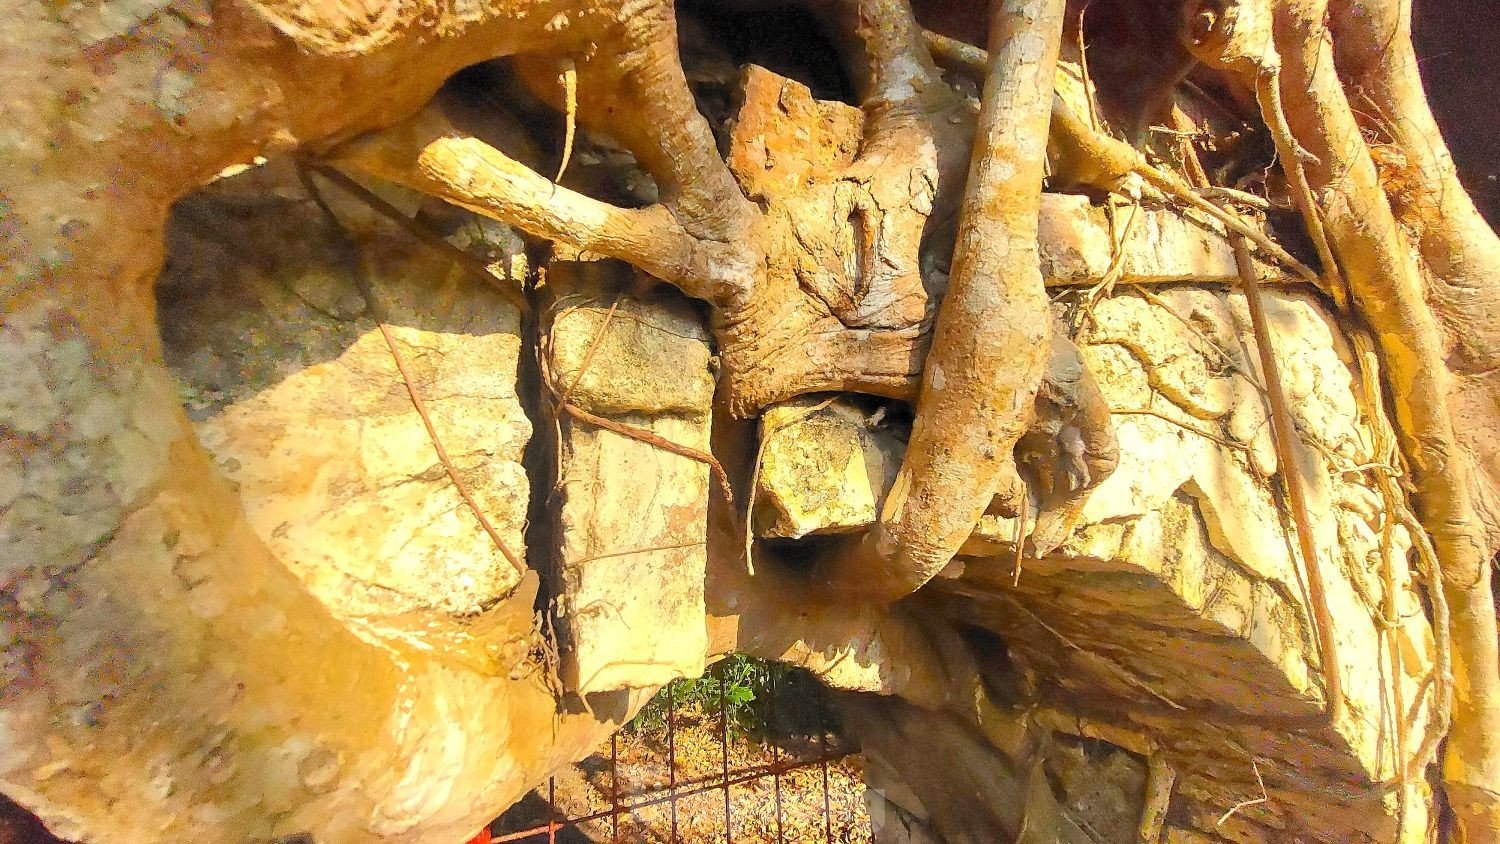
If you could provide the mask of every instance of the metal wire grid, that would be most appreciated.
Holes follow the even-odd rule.
[[[735,818],[730,789],[770,778],[774,787],[775,839],[780,844],[787,841],[782,796],[782,777],[790,772],[821,768],[823,841],[833,844],[834,838],[829,764],[855,754],[856,750],[830,748],[826,734],[818,734],[819,753],[811,759],[788,758],[776,741],[769,742],[772,756],[770,765],[730,766],[730,716],[721,684],[717,710],[720,765],[717,775],[704,779],[680,781],[677,753],[678,714],[674,695],[667,694],[666,739],[667,787],[647,788],[632,793],[622,792],[619,771],[619,735],[611,736],[609,756],[609,808],[598,811],[568,816],[557,804],[556,777],[548,779],[546,804],[547,822],[507,830],[503,817],[474,842],[558,842],[558,833],[581,824],[608,820],[611,844],[622,842],[619,818],[666,803],[669,810],[669,842],[680,842],[678,804],[681,799],[718,790],[723,796],[724,842],[735,842]],[[770,682],[768,699],[769,721],[775,722],[780,684],[774,674]],[[741,841],[767,840],[740,836]]]

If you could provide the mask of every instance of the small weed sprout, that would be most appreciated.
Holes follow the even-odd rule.
[[[680,714],[693,711],[705,715],[717,714],[722,707],[731,732],[754,739],[791,735],[817,735],[837,730],[837,725],[826,703],[826,690],[805,670],[736,653],[713,665],[701,678],[676,681],[663,688],[624,728],[632,734],[655,732],[666,728],[669,706]]]

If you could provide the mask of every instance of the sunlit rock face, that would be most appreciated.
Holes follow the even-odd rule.
[[[437,618],[453,626],[511,595],[523,575],[480,526],[443,466],[378,321],[383,318],[436,434],[475,501],[517,560],[524,561],[528,481],[521,459],[532,429],[516,393],[521,326],[516,308],[437,253],[330,187],[325,190],[349,232],[347,244],[283,164],[260,168],[209,187],[178,205],[169,234],[171,257],[158,286],[166,356],[180,380],[187,412],[215,464],[238,489],[250,526],[331,611],[375,635],[396,634],[409,625],[427,632]],[[507,229],[493,228],[494,243],[478,243],[496,253],[516,248]],[[243,225],[224,225],[248,209]],[[397,197],[411,211],[416,205],[410,196]]]
[[[1346,802],[1304,797],[1309,769],[1343,781],[1380,783],[1397,775],[1393,699],[1418,705],[1405,753],[1413,753],[1430,724],[1422,688],[1434,665],[1433,641],[1406,563],[1410,539],[1404,526],[1386,523],[1371,472],[1381,471],[1374,429],[1351,349],[1317,297],[1291,291],[1267,294],[1275,353],[1301,442],[1293,449],[1309,493],[1311,525],[1326,579],[1349,710],[1337,724],[1323,724],[1319,661],[1288,514],[1281,498],[1259,367],[1243,296],[1209,286],[1173,285],[1119,293],[1098,303],[1074,336],[1112,408],[1122,451],[1119,469],[1091,497],[1078,527],[1060,549],[1044,558],[1016,557],[1014,518],[987,517],[954,564],[931,586],[929,607],[960,623],[1000,633],[1015,661],[1080,715],[1132,726],[1176,762],[1178,792],[1206,833],[1220,828],[1211,808],[1233,793],[1252,801],[1264,787],[1298,812],[1248,807],[1224,822],[1254,841],[1293,835],[1329,840],[1391,841],[1397,812],[1394,794],[1368,791]],[[899,463],[900,442],[880,423],[842,403],[815,405],[778,408],[763,451],[760,502],[772,515],[759,521],[765,535],[836,533],[873,523],[885,467]],[[922,770],[912,756],[936,749],[891,737],[888,770]],[[1424,801],[1413,798],[1406,829],[1425,827]],[[945,800],[937,783],[928,783],[925,801]],[[819,459],[830,468],[822,477],[806,469]],[[1383,616],[1401,620],[1384,630]]]
[[[876,521],[881,497],[894,481],[904,443],[894,430],[871,423],[879,409],[871,410],[850,399],[809,398],[773,407],[762,416],[756,492],[755,527],[758,536],[794,539],[812,535],[861,531]]]
[[[181,202],[166,229],[167,258],[156,291],[162,365],[139,353],[117,365],[58,311],[38,307],[7,313],[0,335],[11,368],[30,366],[2,401],[8,432],[34,426],[41,435],[6,454],[22,468],[18,490],[0,484],[6,552],[0,591],[4,660],[0,662],[0,781],[5,791],[66,837],[79,840],[342,841],[450,841],[466,839],[558,764],[584,754],[625,719],[646,693],[625,694],[609,714],[562,712],[536,612],[538,575],[511,563],[460,496],[435,451],[437,438],[485,518],[524,568],[530,480],[522,461],[533,430],[518,389],[521,321],[506,300],[391,224],[324,187],[352,242],[338,235],[288,168],[274,163],[216,183]],[[507,281],[518,245],[504,229],[476,225],[454,241],[498,263],[496,282]],[[406,376],[376,323],[386,321]],[[412,198],[390,195],[409,214]],[[420,395],[432,431],[415,408]]]
[[[708,452],[714,390],[710,343],[700,312],[690,301],[663,286],[631,284],[633,271],[618,262],[552,261],[549,275],[556,301],[549,314],[547,374],[560,393],[554,410],[560,463],[555,499],[558,617],[568,645],[563,654],[563,681],[580,695],[658,687],[675,678],[699,675],[708,652],[705,598],[710,467],[702,461],[641,438],[654,437],[700,454]],[[611,431],[567,412],[562,402],[622,426]]]
[[[1083,827],[1128,836],[1146,796],[1148,759],[1162,759],[1178,774],[1165,841],[1392,841],[1398,800],[1384,784],[1426,737],[1433,645],[1408,569],[1405,528],[1388,523],[1371,478],[1384,461],[1352,353],[1320,299],[1277,278],[1269,312],[1293,412],[1350,707],[1338,724],[1321,722],[1320,668],[1258,385],[1263,384],[1228,248],[1219,231],[1152,204],[1118,246],[1102,209],[1080,196],[1044,196],[1041,253],[1052,292],[1092,284],[1116,265],[1121,285],[1085,314],[1060,310],[1114,410],[1122,464],[1092,497],[1068,542],[1041,560],[1015,554],[1016,520],[988,516],[955,562],[921,593],[891,608],[817,604],[767,556],[795,562],[817,543],[857,533],[877,518],[903,449],[906,424],[887,402],[821,394],[778,405],[739,429],[715,417],[715,354],[702,308],[614,264],[555,254],[541,275],[510,232],[467,215],[443,233],[496,268],[497,282],[535,284],[533,324],[496,292],[325,184],[346,242],[286,166],[274,163],[216,183],[180,202],[169,224],[154,309],[114,298],[121,287],[151,287],[162,231],[134,205],[111,206],[111,283],[65,304],[43,284],[0,327],[0,787],[66,836],[105,841],[458,841],[610,733],[659,685],[735,648],[804,665],[847,695],[848,724],[866,743],[873,787],[912,840],[996,841],[1045,816],[1061,840],[1091,840]],[[583,184],[650,182],[617,149],[581,149],[572,171]],[[717,450],[740,494],[733,507],[718,499],[709,465],[641,434],[698,453]],[[1408,799],[1407,837],[1425,830],[1431,794],[1415,783]],[[759,165],[807,147],[791,125]],[[821,104],[851,145],[855,109]],[[1395,746],[1397,701],[1412,711],[1405,747]],[[465,502],[436,452],[436,439],[475,502]],[[227,125],[251,107],[229,99],[215,115]],[[95,116],[100,139],[134,120]],[[419,211],[416,197],[386,193],[405,215]],[[89,190],[116,189],[109,174],[89,173]],[[157,68],[128,65],[146,91]],[[480,527],[481,512],[522,568]],[[784,90],[761,71],[762,94]]]

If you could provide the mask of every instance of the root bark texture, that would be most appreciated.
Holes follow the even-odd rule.
[[[985,82],[973,159],[960,218],[953,273],[934,332],[916,408],[916,420],[902,467],[884,504],[878,526],[844,565],[861,565],[864,577],[841,576],[838,583],[877,598],[895,598],[917,589],[949,562],[1014,467],[1012,450],[1023,432],[1042,376],[1050,324],[1036,241],[1053,81],[1065,3],[1058,0],[1019,2],[996,2],[991,11],[989,72]]]
[[[1482,489],[1474,452],[1461,446],[1455,427],[1455,404],[1466,405],[1462,389],[1457,390],[1439,314],[1429,303],[1423,269],[1407,228],[1400,225],[1337,71],[1333,47],[1342,33],[1325,29],[1326,5],[1319,2],[1289,3],[1279,11],[1275,29],[1283,60],[1281,84],[1288,121],[1298,143],[1309,153],[1308,176],[1312,189],[1322,194],[1321,209],[1332,245],[1350,285],[1354,305],[1375,331],[1386,369],[1403,455],[1416,488],[1416,505],[1424,529],[1431,535],[1444,575],[1444,589],[1453,614],[1456,695],[1453,722],[1444,763],[1444,782],[1467,841],[1500,841],[1500,678],[1497,674],[1495,611],[1489,581],[1495,534],[1481,521],[1478,502]],[[1434,252],[1456,237],[1438,233],[1427,236]],[[1451,224],[1435,220],[1438,230],[1460,227],[1467,218],[1460,216]],[[1413,71],[1403,84],[1419,86]]]
[[[1417,512],[1441,566],[1446,602],[1452,609],[1455,700],[1443,776],[1463,840],[1500,840],[1500,682],[1497,672],[1495,609],[1489,578],[1497,543],[1493,448],[1475,440],[1494,436],[1474,411],[1492,415],[1497,407],[1496,387],[1482,374],[1494,370],[1496,333],[1475,323],[1494,311],[1500,248],[1461,188],[1424,98],[1410,41],[1410,4],[1392,0],[1288,0],[1270,3],[1190,4],[1190,49],[1254,89],[1336,300],[1353,307],[1375,333],[1385,371],[1403,459],[1415,487]],[[1390,146],[1404,165],[1392,169]],[[1376,150],[1388,165],[1377,166]]]
[[[1422,524],[1433,540],[1452,609],[1456,699],[1444,776],[1469,835],[1500,837],[1500,686],[1489,560],[1500,543],[1500,453],[1492,448],[1500,340],[1490,327],[1500,308],[1493,277],[1500,246],[1462,190],[1422,94],[1410,43],[1410,5],[1396,0],[1191,0],[1181,7],[1182,40],[1267,126],[1319,262],[1316,268],[1205,196],[1233,185],[1194,186],[1102,126],[1088,124],[1054,88],[1063,2],[998,2],[992,10],[989,52],[918,30],[906,5],[888,0],[819,4],[847,57],[864,105],[857,153],[828,163],[834,177],[797,182],[755,172],[751,140],[774,125],[776,105],[750,80],[729,166],[718,157],[673,55],[671,18],[654,12],[627,28],[623,62],[587,56],[576,63],[579,124],[599,127],[612,102],[627,102],[648,119],[615,121],[610,130],[659,179],[662,201],[647,208],[622,209],[561,187],[431,113],[340,151],[341,160],[575,248],[623,259],[713,305],[729,409],[744,417],[773,402],[816,390],[850,390],[915,400],[916,417],[907,455],[871,533],[840,545],[819,573],[822,594],[882,603],[912,593],[946,565],[997,493],[1018,491],[1013,450],[1030,426],[1047,359],[1049,321],[1036,250],[1036,218],[1045,165],[1067,169],[1061,180],[1140,199],[1140,185],[1222,225],[1368,322],[1376,337]],[[1113,453],[1106,415],[1081,402],[1094,471],[1038,512],[1031,545],[1038,554],[1058,544]],[[960,221],[943,305],[918,266],[922,230],[956,206]],[[928,52],[978,78],[983,87],[967,181],[952,154],[972,116],[939,77]],[[1338,717],[1343,696],[1327,609],[1314,613],[1331,716]],[[1319,570],[1304,538],[1312,603],[1322,607]]]
[[[86,337],[102,371],[114,369],[166,385],[150,292],[162,217],[173,200],[249,155],[291,150],[408,187],[578,252],[623,260],[709,305],[720,373],[718,404],[739,419],[805,393],[849,391],[911,402],[915,415],[903,461],[870,531],[839,537],[802,586],[808,597],[871,609],[911,595],[950,563],[985,512],[1018,512],[1016,563],[1055,551],[1120,456],[1111,416],[1156,411],[1112,409],[1050,310],[1037,239],[1044,187],[1132,201],[1131,220],[1153,202],[1233,239],[1263,358],[1281,472],[1287,477],[1324,670],[1327,713],[1336,724],[1344,713],[1341,667],[1291,446],[1295,439],[1271,363],[1272,329],[1260,311],[1246,245],[1325,293],[1351,321],[1356,351],[1378,350],[1400,458],[1380,480],[1387,524],[1414,525],[1439,643],[1427,709],[1438,726],[1398,768],[1403,783],[1420,778],[1448,723],[1441,779],[1463,841],[1500,841],[1500,655],[1491,578],[1500,532],[1500,243],[1464,191],[1422,91],[1411,40],[1411,0],[1192,0],[1140,8],[1149,24],[1113,44],[1090,40],[1080,5],[1063,0],[991,0],[987,49],[922,31],[907,0],[815,0],[808,5],[836,45],[859,107],[816,99],[807,87],[752,67],[740,79],[741,109],[724,140],[701,114],[680,57],[673,2],[592,3],[393,4],[363,17],[340,3],[257,0],[228,15],[152,15],[85,49],[94,82],[155,93],[106,110],[82,85],[23,119],[19,185],[1,191],[22,235],[22,272],[0,282],[8,315],[44,309],[49,330]],[[245,597],[243,607],[281,602],[310,639],[343,640],[238,520],[238,498],[214,474],[177,405],[145,407],[164,449],[99,535],[110,538],[143,512],[177,533],[211,535],[215,578],[271,572],[279,598]],[[567,115],[555,179],[455,107],[463,85],[438,86],[453,72],[501,56]],[[653,178],[656,197],[635,208],[609,202],[561,183],[592,135],[606,135]],[[486,518],[447,455],[382,316],[379,324],[448,476],[523,581],[517,606],[529,616],[535,578]],[[1194,156],[1196,126],[1234,124],[1234,132],[1207,132],[1224,143],[1254,120],[1264,122],[1286,186],[1254,181],[1269,162],[1229,149],[1217,165]],[[194,654],[211,633],[254,664],[285,649],[216,622],[181,620],[169,647]],[[562,389],[558,408],[586,422],[711,465],[731,506],[730,478],[715,456],[575,407]],[[1311,246],[1219,206],[1210,195],[1297,209]],[[64,165],[43,148],[80,144],[39,122],[66,113],[79,138],[95,131],[114,146]],[[180,475],[207,478],[215,506],[150,512],[154,487],[188,498]],[[1170,771],[1160,759],[1140,836],[1157,839],[1172,793]],[[369,699],[353,700],[348,717],[306,698],[293,707],[355,724],[385,717]],[[407,682],[381,653],[359,646],[356,661],[393,690]],[[215,111],[187,104],[179,65],[219,98]],[[1156,65],[1138,79],[1091,79],[1089,49],[1095,71]],[[40,38],[26,73],[68,51]],[[981,86],[976,104],[934,60]],[[1407,476],[1417,505],[1413,519],[1393,479]],[[1183,707],[1120,669],[1177,716]],[[363,190],[341,171],[319,171],[344,189]],[[1123,251],[1098,287],[1104,291],[1122,275]],[[466,270],[494,284],[481,263],[457,253]],[[1140,53],[1172,33],[1171,55]],[[410,223],[383,200],[365,197],[380,212]],[[1165,103],[1173,130],[1152,129]],[[49,181],[80,188],[64,202]],[[432,245],[452,249],[438,234],[413,230]],[[262,682],[256,706],[283,687]],[[149,629],[142,596],[133,624]],[[110,576],[130,586],[141,567]],[[540,685],[514,694],[543,700]],[[501,289],[523,311],[526,297]]]
[[[577,122],[609,131],[658,179],[661,202],[645,208],[620,208],[559,186],[429,110],[418,118],[338,151],[341,161],[583,251],[621,258],[713,305],[728,408],[740,417],[808,391],[851,390],[916,401],[907,455],[870,533],[841,543],[819,572],[820,593],[842,599],[888,603],[919,588],[948,563],[995,497],[1017,495],[1016,446],[1062,429],[1035,419],[1040,384],[1048,420],[1067,416],[1085,432],[1081,471],[1061,487],[1031,484],[1041,499],[1030,548],[1039,555],[1061,543],[1087,494],[1111,470],[1115,453],[1107,414],[1086,371],[1069,380],[1068,355],[1052,342],[1036,241],[1040,190],[1049,164],[1055,181],[1131,197],[1162,197],[1226,228],[1366,321],[1376,338],[1420,519],[1437,553],[1452,614],[1456,698],[1444,778],[1465,833],[1479,841],[1500,838],[1500,691],[1489,561],[1500,543],[1500,452],[1495,449],[1500,299],[1494,280],[1500,245],[1464,193],[1425,101],[1410,44],[1410,0],[1187,0],[1178,18],[1185,50],[1221,78],[1234,108],[1265,122],[1318,261],[1315,267],[1207,196],[1236,193],[1192,160],[1197,187],[1097,120],[1085,121],[1054,83],[1066,4],[1060,0],[1003,0],[992,7],[988,51],[920,30],[900,0],[843,0],[815,5],[843,52],[864,108],[861,116],[760,89],[752,72],[727,164],[719,157],[675,57],[675,27],[664,3],[622,26],[617,54],[598,51],[575,58]],[[789,176],[755,155],[754,143],[796,109],[858,124],[856,148],[822,164],[832,176]],[[1299,529],[1331,717],[1342,714],[1340,670],[1313,542]],[[926,231],[956,211],[957,233],[945,292],[919,266]],[[977,121],[936,70],[932,54],[983,84]],[[1288,474],[1290,430],[1276,434]],[[1164,97],[1136,90],[1131,101],[1160,104]],[[1089,115],[1097,115],[1092,84],[1083,79]],[[1307,507],[1289,475],[1293,511]],[[965,180],[959,152],[972,150]],[[641,119],[620,119],[620,102]],[[1135,113],[1126,130],[1150,121]]]
[[[824,12],[850,48],[865,106],[857,154],[834,164],[834,177],[790,182],[762,173],[753,156],[762,132],[776,131],[772,110],[790,108],[785,91],[761,92],[752,73],[736,133],[751,149],[730,143],[733,171],[718,158],[700,117],[681,117],[688,94],[666,25],[627,50],[624,65],[658,68],[651,72],[610,71],[600,60],[578,63],[578,120],[587,128],[615,98],[639,104],[648,121],[616,121],[608,128],[660,182],[662,201],[648,208],[623,209],[559,187],[501,151],[451,124],[438,108],[337,151],[335,160],[584,251],[625,260],[713,305],[729,410],[749,416],[768,404],[814,390],[845,389],[911,399],[926,359],[913,442],[877,528],[823,572],[829,593],[875,602],[891,601],[915,590],[948,563],[1000,487],[1014,489],[1013,445],[1026,430],[1048,353],[1047,307],[1035,237],[1063,3],[999,3],[992,12],[992,47],[998,51],[985,85],[979,134],[966,182],[949,291],[934,323],[935,297],[919,266],[926,224],[958,207],[972,114],[932,64],[907,5],[887,0],[832,4]],[[1091,433],[1090,444],[1103,448],[1107,435]],[[667,132],[647,132],[647,124],[674,126]]]

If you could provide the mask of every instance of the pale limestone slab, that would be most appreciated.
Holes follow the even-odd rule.
[[[1002,633],[1014,655],[1050,672],[1063,686],[1161,706],[1216,706],[1221,713],[1190,729],[1166,716],[1156,716],[1182,743],[1181,757],[1212,784],[1239,776],[1220,736],[1194,738],[1193,729],[1220,729],[1260,741],[1263,732],[1238,733],[1233,719],[1315,719],[1323,706],[1322,673],[1290,521],[1276,475],[1280,470],[1270,436],[1261,373],[1243,295],[1200,286],[1171,286],[1149,297],[1122,290],[1098,303],[1091,323],[1074,338],[1114,412],[1120,467],[1091,496],[1075,533],[1048,558],[1024,560],[1018,587],[1012,587],[1014,520],[987,516],[945,576],[927,588],[953,597],[956,616]],[[1266,748],[1266,757],[1300,771],[1325,770],[1381,781],[1395,772],[1386,708],[1396,682],[1405,701],[1414,701],[1433,662],[1432,638],[1405,562],[1409,540],[1399,527],[1389,533],[1401,622],[1388,639],[1381,634],[1383,510],[1367,470],[1371,436],[1350,354],[1333,317],[1314,295],[1285,289],[1267,292],[1267,308],[1280,374],[1300,441],[1293,444],[1333,618],[1349,712],[1337,724],[1294,731]],[[874,523],[884,491],[882,473],[842,471],[845,465],[895,467],[901,458],[900,442],[883,441],[859,413],[831,411],[804,419],[806,408],[776,411],[788,419],[768,443],[760,475],[761,498],[781,517],[796,511],[796,535],[851,531]],[[1385,840],[1394,825],[1395,803],[1373,799],[1353,814],[1330,804],[1308,808],[1309,824],[1360,830],[1361,840]],[[1401,651],[1403,670],[1391,680],[1385,640]],[[1267,786],[1290,800],[1308,786],[1286,782]],[[820,461],[830,468],[822,478],[803,465]],[[864,443],[883,453],[868,457]]]
[[[1092,285],[1104,277],[1119,254],[1119,283],[1237,283],[1238,277],[1232,249],[1220,224],[1203,216],[1146,200],[1134,211],[1122,204],[1117,210],[1114,237],[1104,206],[1092,204],[1088,197],[1072,194],[1042,193],[1038,237],[1043,277],[1049,286]],[[1257,259],[1257,275],[1267,282],[1285,281],[1286,273]],[[1134,223],[1126,225],[1130,214],[1137,216]]]
[[[531,485],[521,461],[532,430],[517,390],[521,332],[518,310],[497,293],[461,272],[444,256],[408,237],[393,237],[390,224],[329,191],[358,244],[365,266],[363,281],[351,274],[330,232],[310,202],[277,219],[252,218],[255,223],[214,238],[189,225],[173,229],[172,242],[180,257],[163,276],[166,355],[182,383],[182,400],[215,464],[238,488],[248,523],[277,558],[285,562],[328,610],[371,638],[423,636],[437,617],[453,636],[465,637],[464,624],[515,591],[523,576],[492,540],[445,470],[374,316],[382,313],[442,444],[484,515],[523,566],[526,560],[525,523]],[[286,174],[254,171],[189,200],[188,219],[218,215],[255,189],[284,190]],[[411,196],[396,192],[394,201],[411,205]],[[248,265],[245,253],[266,256]]]
[[[557,505],[559,610],[566,641],[562,666],[564,684],[581,694],[660,686],[676,678],[701,674],[708,648],[704,591],[710,473],[707,464],[565,414],[559,418],[560,443]],[[646,291],[623,289],[617,282],[631,277],[628,268],[615,264],[571,265],[553,261],[550,280],[560,295],[550,324],[550,372],[556,383],[572,388],[568,399],[587,411],[698,451],[708,451],[714,386],[708,336],[695,305],[663,285]],[[605,315],[618,296],[616,312],[606,325]]]

